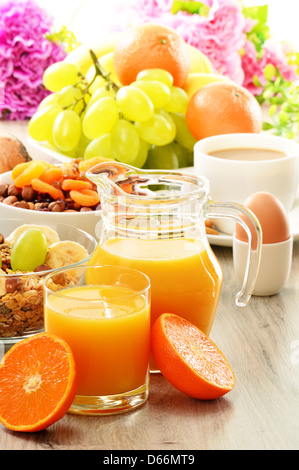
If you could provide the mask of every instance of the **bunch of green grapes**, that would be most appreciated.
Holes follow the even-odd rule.
[[[185,113],[188,101],[188,96],[183,89],[173,86],[173,78],[167,71],[160,69],[150,69],[140,72],[133,83],[127,86],[121,86],[111,81],[109,74],[95,64],[95,74],[91,79],[81,75],[76,66],[65,62],[59,62],[46,69],[44,76],[44,86],[53,93],[42,101],[36,114],[31,118],[28,128],[29,136],[38,141],[46,141],[59,151],[71,157],[81,157],[88,159],[97,156],[106,157],[141,168],[173,169],[192,165],[193,148],[195,141],[188,128],[185,119]]]

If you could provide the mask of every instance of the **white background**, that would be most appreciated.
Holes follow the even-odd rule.
[[[115,13],[118,4],[129,3],[135,0],[37,0],[35,1],[43,7],[54,17],[57,27],[65,24],[70,30],[74,32],[80,42],[87,42],[95,37],[99,37],[105,34],[110,29],[115,17]],[[274,37],[278,40],[290,40],[299,50],[298,16],[299,4],[299,0],[270,0],[267,2],[264,0],[244,0],[245,5],[262,5],[268,2],[268,24]]]

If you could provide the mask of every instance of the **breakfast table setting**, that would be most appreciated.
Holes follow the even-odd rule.
[[[7,0],[0,10],[1,51],[0,88],[0,451],[97,451],[96,461],[108,465],[193,465],[201,463],[200,450],[298,450],[299,435],[299,214],[298,57],[290,45],[272,45],[267,22],[267,6],[247,7],[237,0],[190,2],[138,0],[122,7],[110,33],[82,44],[68,27],[56,32],[46,11],[32,0]],[[223,19],[233,20],[230,32],[236,44],[224,47],[228,32]],[[20,16],[33,26],[30,31],[19,24]]]
[[[190,453],[194,450],[227,450],[231,449],[268,450],[272,449],[293,450],[298,448],[299,396],[298,384],[299,364],[299,325],[297,315],[299,308],[299,240],[293,241],[293,253],[291,269],[288,279],[278,294],[266,297],[253,296],[245,307],[237,307],[234,297],[238,286],[234,269],[231,246],[211,245],[224,271],[224,281],[215,319],[210,337],[225,353],[235,372],[237,384],[228,396],[209,401],[202,401],[185,396],[169,384],[161,374],[152,374],[150,378],[150,393],[147,403],[140,409],[127,414],[101,417],[67,415],[52,427],[38,433],[14,433],[1,426],[1,450],[8,450],[108,450],[114,451],[123,450],[162,450],[170,455],[178,450]],[[23,122],[1,123],[1,132],[17,135],[21,140],[26,141],[27,127]],[[28,148],[32,155],[38,157],[38,152],[28,144]]]

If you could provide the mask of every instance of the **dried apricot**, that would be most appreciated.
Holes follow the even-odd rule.
[[[54,165],[51,166],[44,171],[40,177],[40,180],[50,184],[54,181],[56,181],[62,178],[62,170],[61,168]]]
[[[51,165],[47,162],[39,160],[35,160],[33,161],[24,162],[19,164],[18,164],[13,168],[12,173],[12,177],[13,181],[24,172],[24,170],[32,165],[37,163],[41,163],[47,168]]]
[[[23,162],[25,163],[21,163],[15,166],[13,170],[11,175],[14,182],[15,180],[31,163],[32,162]]]
[[[90,182],[82,180],[66,179],[65,179],[62,184],[62,188],[64,191],[77,190],[79,191],[83,189],[92,189],[92,185]]]
[[[37,178],[33,179],[32,178],[31,184],[32,188],[37,191],[41,193],[46,193],[48,194],[56,200],[57,198],[65,199],[64,193],[58,188],[55,187]]]
[[[24,169],[24,171],[20,174],[16,178],[14,181],[15,186],[19,187],[23,187],[27,185],[30,185],[32,180],[40,177],[41,175],[45,170],[47,165],[43,162],[39,161],[32,161],[30,165]]]
[[[96,191],[88,189],[82,189],[81,191],[73,190],[70,191],[70,196],[74,202],[82,206],[84,206],[89,207],[94,206],[100,202],[99,194]]]

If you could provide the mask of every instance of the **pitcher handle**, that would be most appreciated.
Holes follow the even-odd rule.
[[[237,203],[232,202],[212,201],[212,200],[208,202],[206,213],[206,216],[210,218],[229,218],[240,224],[244,229],[248,237],[248,250],[245,274],[241,290],[236,294],[236,306],[246,306],[252,294],[256,280],[260,261],[262,242],[262,233],[260,223],[253,213],[242,205]],[[250,228],[241,217],[240,214],[242,214],[248,218],[252,225],[252,226],[256,233],[257,241],[256,248],[253,250],[252,243],[252,236]]]

